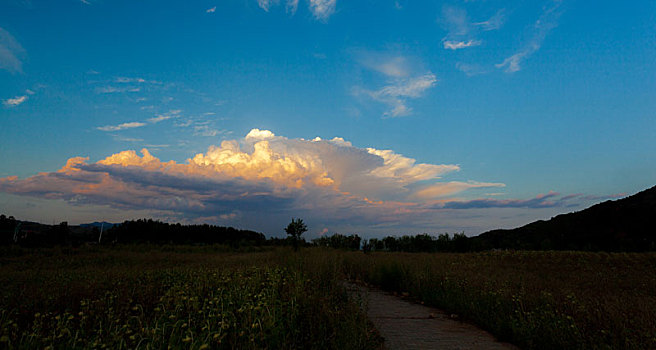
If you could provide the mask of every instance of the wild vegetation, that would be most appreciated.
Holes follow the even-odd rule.
[[[217,348],[260,349],[264,348],[357,349],[377,348],[381,343],[358,305],[348,300],[341,283],[340,269],[331,260],[319,255],[290,254],[288,250],[264,250],[238,254],[228,251],[226,247],[140,246],[94,247],[42,249],[30,251],[15,247],[5,250],[1,259],[0,282],[3,286],[0,296],[0,348],[39,348],[62,349],[89,348],[114,349]]]
[[[498,337],[527,349],[655,349],[656,343],[656,253],[615,253],[496,251],[492,252],[459,254],[451,253],[424,254],[396,253],[344,253],[344,269],[349,277],[379,286],[386,290],[401,293],[408,293],[417,300],[446,310],[485,328]]]
[[[378,348],[381,342],[356,302],[348,300],[341,281],[348,278],[375,285],[392,292],[407,293],[417,301],[441,308],[486,328],[501,339],[528,349],[633,349],[656,348],[656,253],[523,252],[445,253],[360,252],[319,248],[305,248],[294,254],[290,248],[255,247],[235,249],[224,246],[124,245],[30,250],[13,246],[3,248],[0,260],[0,346],[12,348],[194,348]]]

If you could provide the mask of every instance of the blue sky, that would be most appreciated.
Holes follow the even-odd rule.
[[[202,222],[256,229],[277,236],[291,216],[301,216],[310,224],[310,237],[326,232],[359,233],[368,236],[404,233],[480,232],[497,227],[512,227],[652,187],[656,178],[656,69],[656,4],[648,1],[619,2],[547,1],[395,1],[279,0],[199,1],[189,4],[176,1],[62,0],[57,1],[11,0],[0,3],[0,209],[5,214],[46,222],[67,220],[76,223],[99,219],[114,221],[147,216],[169,221]]]

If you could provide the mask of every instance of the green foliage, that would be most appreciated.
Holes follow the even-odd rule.
[[[333,260],[319,257],[290,255],[287,250],[244,254],[218,254],[203,247],[178,247],[128,246],[116,248],[49,250],[47,255],[37,251],[18,257],[5,258],[0,269],[0,281],[3,285],[0,301],[0,348],[99,349],[141,348],[148,349],[184,348],[189,349],[365,349],[376,348],[379,343],[359,306],[349,301],[340,282],[339,269]],[[321,258],[321,266],[298,261]]]
[[[448,310],[485,328],[501,339],[528,349],[655,349],[656,344],[656,277],[653,272],[656,267],[656,254],[646,253],[525,252],[500,251],[483,253],[445,254],[373,253],[368,255],[344,252],[344,268],[348,275],[380,286],[388,291],[405,292],[427,304]]]

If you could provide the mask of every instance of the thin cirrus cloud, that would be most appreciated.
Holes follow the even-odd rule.
[[[453,182],[442,182],[442,177],[460,170],[458,165],[418,163],[413,159],[389,150],[354,147],[350,142],[338,137],[328,140],[320,139],[291,139],[277,135],[267,130],[252,129],[242,140],[225,140],[218,146],[212,146],[204,153],[196,154],[183,163],[173,161],[163,162],[144,149],[138,154],[134,151],[122,151],[92,164],[84,157],[71,157],[62,168],[55,172],[46,172],[23,179],[13,176],[0,179],[0,191],[17,195],[63,200],[73,205],[94,204],[125,210],[154,210],[171,217],[226,219],[236,217],[255,218],[262,214],[287,216],[302,212],[312,219],[368,225],[383,223],[407,223],[431,209],[425,205],[431,200],[450,194],[462,193],[472,188],[499,187],[504,184],[471,181]]]
[[[147,123],[137,122],[128,122],[117,125],[109,125],[95,128],[98,130],[105,131],[120,131],[120,130],[136,128],[145,126],[146,124]]]
[[[532,27],[532,33],[529,40],[515,53],[505,59],[500,63],[495,65],[497,68],[502,69],[507,73],[513,73],[521,70],[521,63],[528,58],[541,48],[542,44],[549,32],[558,26],[558,20],[562,12],[560,8],[563,0],[552,0],[549,7],[546,7],[542,14]]]
[[[298,8],[298,4],[299,0],[288,0],[286,4],[286,11],[291,14],[295,14]]]
[[[412,108],[407,105],[408,99],[415,99],[421,97],[429,89],[435,86],[437,79],[435,75],[430,71],[424,74],[414,77],[403,79],[395,79],[392,83],[377,90],[355,89],[356,94],[365,94],[374,100],[388,105],[389,109],[382,114],[387,117],[400,117],[412,115]]]
[[[309,11],[313,14],[314,18],[320,21],[327,21],[332,14],[334,14],[336,7],[336,0],[309,0],[308,7]],[[262,10],[269,12],[271,8],[279,4],[279,0],[257,0],[258,5]],[[293,15],[297,12],[299,0],[287,0],[285,3],[285,11]]]
[[[335,12],[336,4],[336,0],[310,0],[309,6],[310,10],[313,14],[316,19],[325,21]]]
[[[401,78],[409,76],[412,71],[412,65],[407,57],[399,54],[391,54],[383,52],[376,52],[364,50],[358,50],[354,55],[357,62],[366,68],[383,74],[388,77],[397,78]]]
[[[151,123],[159,123],[159,122],[173,118],[172,116],[168,115],[158,115],[158,116],[147,119],[148,122]]]
[[[487,20],[481,22],[473,23],[473,25],[478,27],[485,31],[497,30],[501,28],[504,24],[506,19],[506,13],[505,8],[497,11],[494,15]]]
[[[554,191],[550,191],[545,194],[541,194],[529,199],[499,199],[485,198],[470,200],[464,200],[446,201],[437,205],[437,207],[445,209],[478,209],[501,208],[515,208],[538,209],[561,207],[575,207],[581,205],[580,201],[589,202],[621,198],[626,196],[626,193],[622,193],[607,195],[587,195],[579,193],[576,194],[564,195]]]
[[[505,22],[506,15],[504,9],[499,10],[491,17],[488,20],[480,22],[472,22],[466,9],[449,5],[445,5],[442,9],[442,13],[440,19],[438,20],[446,31],[446,36],[442,39],[443,49],[456,50],[479,46],[483,43],[482,40],[475,38],[483,31],[499,30]]]
[[[154,117],[146,119],[147,123],[141,122],[136,121],[123,123],[116,125],[108,125],[95,128],[98,130],[105,131],[118,131],[122,130],[142,127],[148,125],[146,123],[155,124],[160,122],[174,118],[177,118],[182,111],[180,110],[171,110],[166,114],[158,115]]]
[[[443,42],[443,45],[445,49],[455,50],[467,48],[481,45],[482,41],[478,40],[458,41],[457,41],[448,40]]]
[[[472,64],[460,62],[456,62],[456,69],[464,73],[469,77],[470,77],[486,73],[486,71],[481,65],[477,64]]]
[[[561,206],[563,201],[555,200],[560,194],[550,190],[547,194],[540,194],[533,198],[525,200],[517,199],[478,199],[466,201],[453,201],[444,203],[442,207],[448,209],[470,209],[493,208],[547,208]]]
[[[402,55],[362,50],[355,53],[355,59],[362,67],[381,74],[385,77],[386,84],[378,89],[365,88],[357,86],[353,88],[352,93],[356,96],[365,96],[373,100],[387,105],[388,109],[383,113],[383,117],[400,117],[412,115],[412,109],[408,104],[408,100],[422,97],[426,91],[435,86],[438,78],[430,71],[422,72],[421,63],[410,59]]]
[[[8,71],[11,73],[22,73],[22,59],[25,54],[25,51],[18,41],[7,31],[0,27],[0,69]]]
[[[276,4],[279,2],[276,0],[257,0],[259,7],[265,11],[267,11],[268,12],[271,6]]]

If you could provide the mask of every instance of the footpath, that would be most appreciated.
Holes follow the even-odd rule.
[[[451,317],[443,311],[405,300],[376,288],[369,287],[347,282],[346,287],[351,297],[361,300],[367,311],[368,316],[384,339],[384,348],[392,350],[397,349],[488,349],[492,350],[511,349],[518,349],[516,346],[498,341],[489,333],[471,324],[459,321]]]

